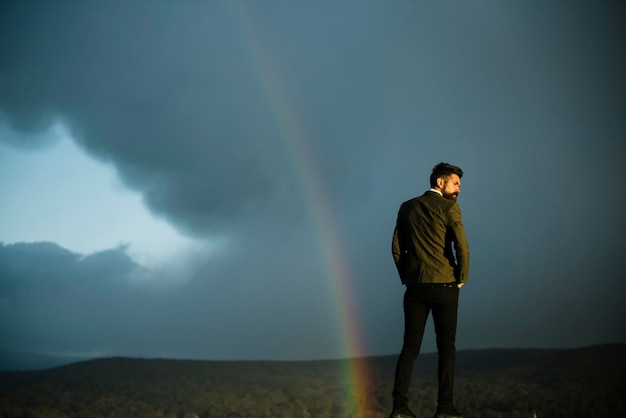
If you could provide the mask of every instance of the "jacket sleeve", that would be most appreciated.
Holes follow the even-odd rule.
[[[399,223],[401,218],[402,206],[398,213],[398,218],[396,222],[396,226],[393,233],[392,244],[392,253],[395,265],[402,284],[406,284],[406,276],[405,278],[407,258],[405,252],[401,247],[401,242],[399,230]]]
[[[454,204],[449,213],[449,227],[452,233],[452,237],[454,245],[455,256],[457,263],[455,270],[455,278],[457,282],[464,283],[468,281],[469,263],[469,245],[468,245],[464,229],[460,207],[458,204]]]
[[[392,244],[392,253],[396,266],[398,266],[400,259],[401,253],[397,228],[395,228],[393,233]]]
[[[397,226],[394,230],[392,241],[392,253],[395,265],[402,284],[405,284],[404,272],[404,268],[403,266],[406,261],[402,255],[400,244],[399,236]]]

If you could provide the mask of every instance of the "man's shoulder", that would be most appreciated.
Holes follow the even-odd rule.
[[[417,197],[414,199],[420,200],[427,201],[433,204],[438,204],[444,206],[453,206],[456,202],[452,200],[448,199],[444,197],[440,194],[436,192],[432,191],[427,191],[422,195]]]
[[[400,210],[405,210],[409,208],[415,207],[425,196],[425,194],[423,195],[417,196],[407,200],[403,202],[400,206]]]
[[[423,195],[417,196],[406,201],[402,203],[401,207],[406,208],[410,208],[423,203],[431,207],[437,207],[443,210],[449,210],[455,207],[460,208],[458,204],[455,200],[448,199],[435,192],[431,191],[426,191]]]
[[[405,201],[400,205],[403,206],[411,205],[417,202],[423,196],[417,196],[412,198],[411,198]]]

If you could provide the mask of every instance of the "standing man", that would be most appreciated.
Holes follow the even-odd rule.
[[[413,364],[419,353],[428,316],[431,311],[435,328],[438,356],[438,404],[435,418],[458,418],[463,416],[453,405],[453,390],[455,366],[455,344],[459,290],[468,280],[469,250],[463,226],[460,207],[456,202],[460,189],[462,169],[444,162],[435,166],[430,177],[431,188],[422,195],[404,202],[400,207],[393,236],[392,251],[395,263],[402,282],[406,287],[403,301],[405,325],[403,345],[396,367],[393,394],[394,406],[390,418],[402,418],[417,417],[409,408],[407,395],[411,379]]]

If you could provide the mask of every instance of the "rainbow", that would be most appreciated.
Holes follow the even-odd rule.
[[[356,418],[365,418],[371,416],[373,412],[370,406],[370,389],[371,382],[366,361],[358,356],[365,354],[365,346],[360,330],[358,307],[350,287],[350,270],[345,260],[340,238],[337,234],[332,213],[329,206],[324,187],[317,172],[312,156],[307,147],[308,142],[305,131],[302,127],[302,118],[298,117],[296,104],[288,92],[288,75],[281,71],[280,57],[274,54],[264,36],[263,32],[250,11],[245,9],[241,2],[229,2],[232,6],[233,15],[242,31],[261,85],[276,119],[281,138],[294,164],[293,169],[302,183],[303,197],[306,201],[311,221],[317,234],[320,254],[325,262],[325,272],[337,320],[337,331],[346,361],[343,372],[343,383],[347,404],[345,416]]]

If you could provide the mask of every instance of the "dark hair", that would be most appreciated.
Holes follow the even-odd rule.
[[[437,179],[441,177],[446,178],[452,174],[456,174],[460,179],[463,175],[463,171],[459,167],[446,163],[441,162],[434,167],[431,174],[430,179],[430,183],[431,187],[437,187]]]

